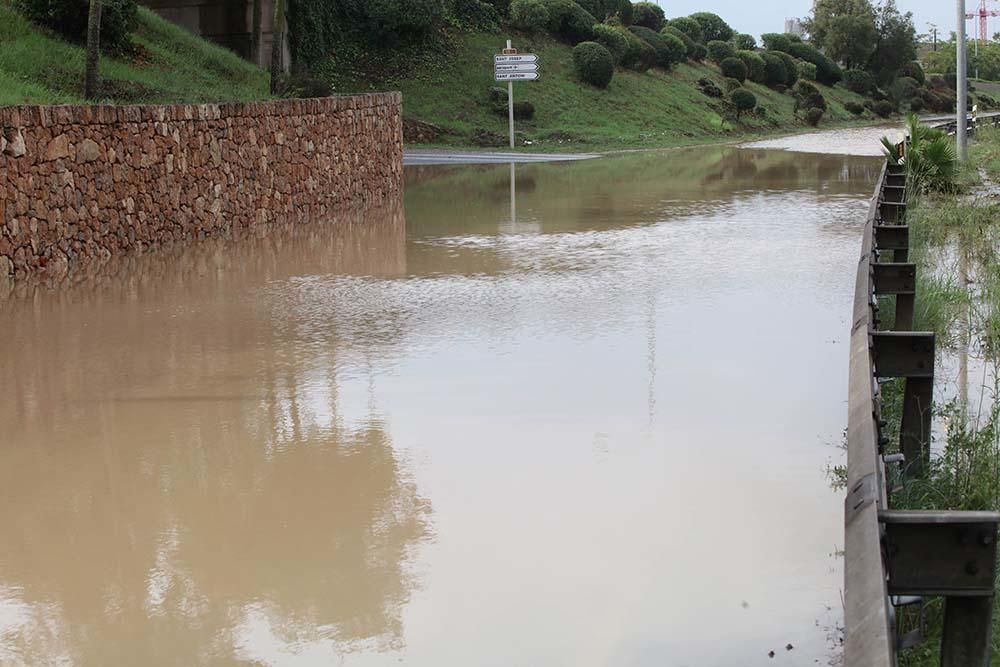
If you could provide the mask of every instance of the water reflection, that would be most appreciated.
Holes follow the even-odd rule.
[[[286,228],[108,264],[76,277],[71,286],[22,285],[1,305],[12,345],[0,348],[0,523],[0,663],[156,664],[671,665],[765,664],[767,649],[793,642],[803,663],[825,657],[840,584],[830,560],[839,534],[839,501],[825,490],[822,468],[842,427],[847,331],[859,231],[879,160],[722,148],[629,155],[567,165],[518,165],[513,202],[510,167],[417,168],[407,171],[406,220],[398,207],[339,224]]]

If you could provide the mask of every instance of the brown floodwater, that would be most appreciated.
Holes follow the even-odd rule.
[[[232,241],[210,241],[110,264],[58,289],[21,285],[0,304],[0,665],[263,665],[712,666],[825,663],[836,658],[841,591],[841,495],[830,489],[825,467],[841,460],[854,265],[879,159],[756,148],[713,147],[517,167],[513,210],[509,166],[420,167],[408,170],[405,206],[365,213],[333,224],[276,229]]]

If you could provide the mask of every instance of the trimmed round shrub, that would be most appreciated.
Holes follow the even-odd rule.
[[[765,64],[765,83],[769,86],[786,85],[787,77],[787,71],[783,59],[779,56],[772,52],[766,51],[760,54]]]
[[[675,64],[684,60],[686,52],[683,42],[671,35],[663,35],[643,26],[633,25],[627,29],[652,47],[656,53],[656,63],[667,70]]]
[[[705,42],[704,36],[700,24],[695,20],[689,17],[679,17],[668,21],[667,24],[681,31],[694,41],[696,44]]]
[[[844,72],[843,77],[844,86],[850,91],[860,95],[869,95],[875,86],[874,78],[866,71],[854,69],[849,69]]]
[[[454,21],[461,27],[467,30],[482,32],[497,32],[501,18],[500,13],[494,5],[480,0],[453,0],[451,14]]]
[[[661,30],[665,22],[665,15],[664,11],[659,5],[652,2],[638,2],[633,4],[632,25],[641,26],[649,29],[655,31]]]
[[[724,78],[724,84],[727,92],[731,92],[736,89],[742,87],[742,82],[736,79],[732,78]]]
[[[699,12],[690,15],[690,18],[696,21],[701,28],[703,39],[706,43],[712,41],[727,41],[731,40],[734,34],[733,30],[722,18],[715,14],[710,12]]]
[[[917,97],[910,100],[910,111],[914,113],[920,113],[924,108],[924,102],[921,98]]]
[[[708,51],[705,45],[696,43],[691,60],[697,62],[701,62],[705,60],[708,56]]]
[[[917,96],[919,86],[914,79],[907,77],[901,77],[894,82],[888,91],[891,99],[898,103],[907,102]]]
[[[724,59],[720,64],[720,69],[725,77],[734,79],[742,83],[747,77],[747,68],[743,61],[738,58],[733,57]]]
[[[766,33],[761,36],[765,49],[779,51],[787,53],[791,43],[787,35],[782,33]]]
[[[625,35],[623,30],[606,24],[595,24],[593,27],[594,37],[594,41],[604,46],[612,55],[616,64],[620,64],[624,58],[628,50],[628,40]]]
[[[813,64],[817,67],[816,80],[822,84],[830,86],[834,85],[842,79],[843,73],[839,66],[812,46],[804,43],[796,43],[792,42],[789,47],[789,54],[799,59]]]
[[[757,107],[757,100],[753,93],[743,88],[737,88],[730,92],[729,98],[731,102],[736,110],[738,119],[745,111],[751,111]]]
[[[914,60],[903,65],[897,74],[901,77],[908,77],[913,79],[920,85],[924,85],[926,81],[926,75],[921,65]]]
[[[667,25],[661,31],[661,35],[671,35],[681,40],[685,47],[685,51],[687,59],[693,59],[698,45],[687,35],[673,26]]]
[[[736,34],[733,38],[733,42],[738,50],[751,50],[755,49],[757,45],[756,40],[751,34]]]
[[[785,85],[789,87],[793,87],[800,77],[796,59],[786,52],[775,51],[774,54],[783,60],[786,71],[786,76]]]
[[[614,71],[614,58],[611,52],[601,44],[594,42],[583,42],[573,47],[573,60],[578,76],[585,82],[600,88],[606,88],[612,80]]]
[[[623,28],[619,30],[626,39],[628,46],[626,52],[621,61],[622,66],[634,71],[640,72],[644,72],[656,65],[657,61],[658,55],[654,48],[646,42],[638,37],[629,30]]]
[[[875,114],[882,118],[888,118],[895,112],[895,108],[892,103],[886,100],[882,100],[874,103],[873,110]]]
[[[723,96],[723,92],[712,80],[705,78],[698,79],[697,85],[700,91],[708,97],[716,98],[720,98]]]
[[[853,115],[857,116],[862,115],[865,111],[865,107],[857,102],[849,101],[844,104],[844,108]]]
[[[515,27],[526,32],[541,32],[546,29],[549,21],[549,12],[542,0],[512,0],[509,8],[511,24]]]
[[[813,127],[817,127],[824,114],[823,109],[813,107],[808,109],[805,114],[805,119],[808,124]]]
[[[574,44],[593,39],[593,27],[598,21],[588,12],[572,0],[543,0],[549,15],[547,30],[553,35],[564,41]]]
[[[752,81],[756,83],[766,83],[766,65],[764,59],[754,51],[745,50],[737,51],[737,57],[743,62],[747,69],[747,77]]]
[[[723,60],[736,57],[736,51],[731,43],[718,40],[709,41],[707,45],[709,58],[720,65]]]
[[[77,43],[85,43],[87,39],[89,3],[82,0],[16,0],[16,6],[24,16],[33,22],[52,30],[69,41]],[[135,29],[137,24],[137,6],[134,0],[103,0],[101,22],[101,51],[113,55],[122,55],[132,50],[130,35]]]
[[[800,78],[813,81],[817,80],[817,69],[814,64],[804,61],[798,61],[796,64],[798,69]]]

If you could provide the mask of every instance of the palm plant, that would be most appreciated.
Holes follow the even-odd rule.
[[[955,148],[945,132],[922,124],[917,114],[910,114],[907,118],[907,138],[905,154],[900,154],[899,148],[887,137],[882,137],[881,142],[887,159],[894,164],[905,164],[907,172],[907,182],[912,192],[941,191],[951,191],[955,189],[958,172],[958,163]]]

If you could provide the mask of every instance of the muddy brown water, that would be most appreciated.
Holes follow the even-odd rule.
[[[841,589],[841,495],[830,490],[824,467],[841,460],[852,289],[862,224],[880,164],[874,157],[789,152],[773,148],[718,147],[516,167],[516,211],[512,211],[508,166],[410,168],[404,209],[375,211],[343,224],[280,229],[236,242],[213,241],[120,262],[62,289],[22,287],[0,304],[0,665],[686,665],[823,664],[836,657]],[[816,148],[840,145],[835,134],[818,137]]]

